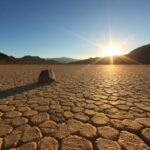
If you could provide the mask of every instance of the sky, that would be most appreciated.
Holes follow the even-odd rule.
[[[21,57],[25,55],[30,55],[48,58],[55,57],[61,57],[65,56],[67,57],[78,58],[99,57],[103,54],[105,49],[110,43],[119,47],[121,54],[125,54],[138,47],[150,43],[150,5],[150,0],[0,0],[0,52],[17,57]]]

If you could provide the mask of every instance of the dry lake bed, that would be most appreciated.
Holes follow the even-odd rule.
[[[1,65],[0,68],[0,149],[5,150],[33,150],[37,149],[42,150],[107,150],[150,150],[150,66],[140,65],[99,65],[38,65]],[[50,85],[40,86],[36,85],[41,70],[52,68],[58,80]]]

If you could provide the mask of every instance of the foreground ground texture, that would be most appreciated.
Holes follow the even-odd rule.
[[[92,149],[101,150],[150,150],[150,66],[91,66],[85,65],[75,66],[65,66],[61,65],[51,66],[42,65],[16,66],[9,66],[0,66],[0,149],[23,150],[32,150],[36,149],[43,150],[94,150]],[[55,73],[57,78],[57,82],[44,86],[39,86],[36,84],[40,70],[52,68]]]

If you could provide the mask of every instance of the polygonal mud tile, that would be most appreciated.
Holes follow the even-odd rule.
[[[73,135],[75,136],[70,136],[63,139],[62,142],[62,150],[76,150],[74,149],[79,150],[93,150],[93,147],[91,142],[84,138],[77,136]]]
[[[136,135],[126,131],[121,131],[120,136],[118,141],[121,146],[127,150],[150,150],[148,146],[143,142],[141,138],[140,138]]]
[[[59,145],[57,140],[51,137],[45,137],[38,142],[38,146],[39,150],[58,150]]]
[[[98,150],[121,150],[121,149],[120,145],[116,142],[111,140],[101,138],[97,138],[99,139],[96,139],[95,143],[93,144],[95,144],[95,148]]]

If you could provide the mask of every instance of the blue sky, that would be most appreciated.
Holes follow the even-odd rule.
[[[0,52],[1,52],[18,57],[28,54],[47,58],[64,56],[76,58],[99,57],[104,52],[104,47],[108,45],[111,37],[112,43],[120,47],[121,53],[124,54],[137,47],[150,43],[150,8],[149,10],[150,0],[0,0]]]

